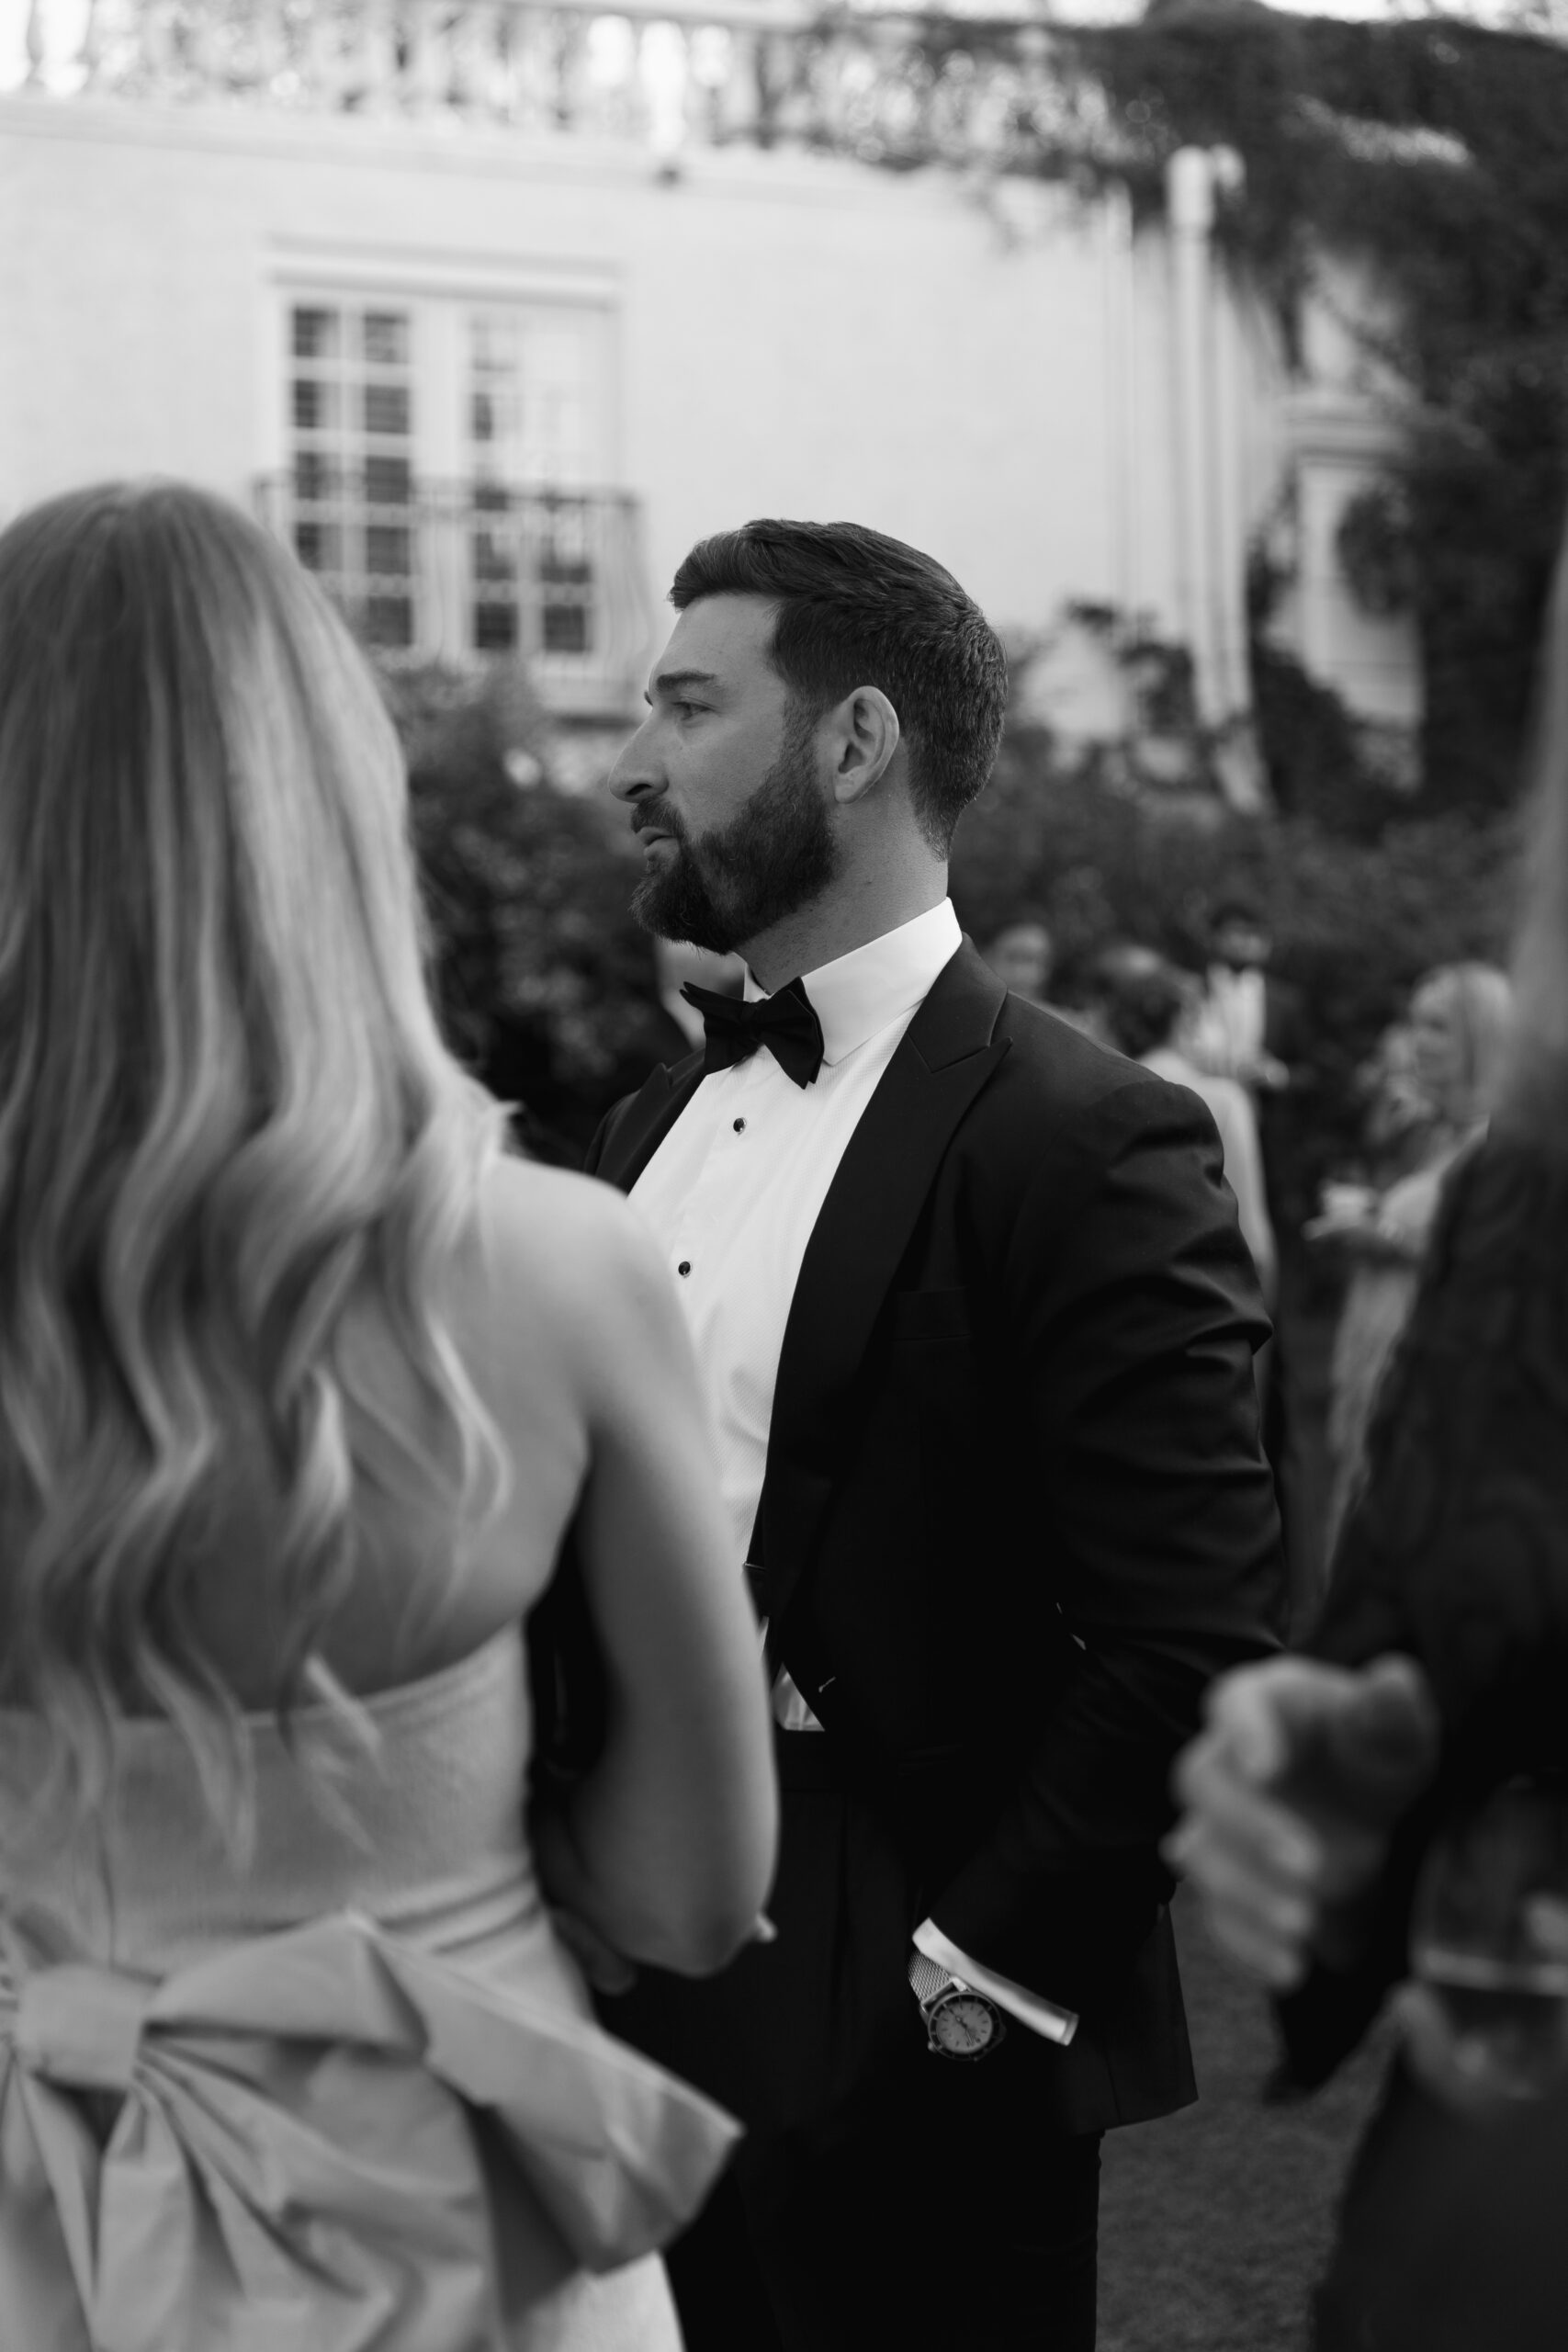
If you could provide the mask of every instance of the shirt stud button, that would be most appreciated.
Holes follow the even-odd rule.
[[[691,1270],[691,1261],[683,1261],[679,1263],[677,1269],[678,1274],[682,1277],[689,1276]]]
[[[745,1117],[737,1117],[733,1122],[733,1131],[738,1134],[744,1131],[746,1125]]]

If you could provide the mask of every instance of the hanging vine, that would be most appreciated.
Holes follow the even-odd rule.
[[[1301,364],[1301,320],[1325,254],[1356,258],[1388,299],[1376,356],[1407,388],[1405,445],[1382,497],[1356,519],[1351,554],[1415,612],[1425,664],[1424,793],[1431,805],[1495,805],[1517,783],[1538,637],[1568,490],[1568,46],[1439,18],[1380,24],[1281,16],[1253,0],[1154,0],[1142,23],[1113,28],[1027,27],[924,18],[901,34],[907,106],[881,111],[870,159],[902,167],[959,157],[951,130],[953,95],[1003,66],[1004,100],[992,107],[987,143],[994,167],[1061,182],[1089,197],[1122,187],[1140,222],[1159,215],[1167,158],[1184,145],[1232,148],[1246,166],[1241,188],[1221,202],[1214,236],[1224,261],[1270,309],[1291,363]]]

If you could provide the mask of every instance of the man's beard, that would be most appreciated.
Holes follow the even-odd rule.
[[[815,776],[815,714],[793,713],[779,753],[750,799],[728,826],[705,835],[694,845],[675,811],[654,803],[646,820],[668,831],[675,845],[661,868],[647,874],[633,897],[630,909],[642,928],[655,934],[721,954],[728,954],[818,898],[840,871],[841,857]]]

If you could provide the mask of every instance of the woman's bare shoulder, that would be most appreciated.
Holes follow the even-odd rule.
[[[556,1340],[575,1353],[586,1339],[614,1337],[618,1327],[637,1317],[650,1287],[660,1283],[660,1272],[652,1241],[624,1194],[598,1179],[510,1157],[490,1170],[481,1206],[482,1256],[485,1279],[492,1299],[499,1288],[527,1301]]]
[[[539,1259],[543,1272],[571,1272],[604,1250],[637,1249],[646,1230],[624,1194],[603,1180],[512,1155],[497,1160],[488,1172],[482,1207],[495,1235],[504,1246]]]

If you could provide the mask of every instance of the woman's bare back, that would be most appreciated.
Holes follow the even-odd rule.
[[[503,1510],[474,1541],[440,1494],[385,1497],[363,1483],[355,1506],[361,1544],[354,1584],[320,1644],[327,1662],[350,1690],[364,1695],[415,1680],[454,1663],[532,1607],[545,1589],[583,1482],[590,1450],[580,1365],[600,1318],[614,1320],[614,1300],[592,1301],[594,1228],[610,1196],[585,1179],[510,1159],[487,1176],[481,1217],[454,1266],[447,1303],[454,1344],[513,1461],[512,1490]],[[276,1568],[281,1492],[258,1433],[234,1447],[224,1498],[194,1570],[193,1611],[204,1645],[242,1708],[265,1712],[276,1699],[286,1631]],[[439,1428],[377,1299],[367,1288],[346,1308],[337,1350],[370,1393],[419,1430],[423,1445],[436,1451]],[[368,1423],[355,1432],[373,1460],[386,1456],[389,1442]],[[147,1703],[126,1694],[132,1713]]]

